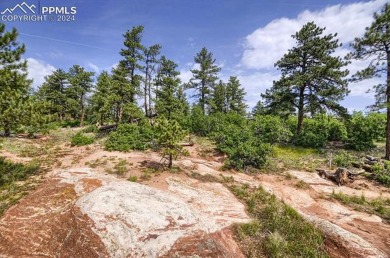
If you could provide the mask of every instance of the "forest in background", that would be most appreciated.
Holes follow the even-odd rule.
[[[112,128],[105,143],[105,149],[123,151],[151,149],[162,151],[169,167],[177,156],[184,153],[180,143],[188,133],[208,137],[215,142],[218,150],[228,156],[224,166],[246,171],[260,169],[267,165],[268,157],[272,155],[274,146],[285,145],[320,148],[335,144],[343,148],[363,151],[373,149],[378,142],[385,142],[385,159],[390,160],[390,5],[385,5],[380,13],[374,15],[374,22],[367,27],[363,37],[355,39],[351,45],[352,51],[345,59],[334,55],[340,45],[336,34],[327,34],[325,28],[320,28],[313,22],[309,22],[293,35],[296,45],[274,64],[281,73],[280,78],[264,93],[254,109],[248,113],[245,101],[245,91],[237,77],[233,74],[226,82],[219,79],[221,69],[210,51],[204,47],[193,57],[197,68],[193,69],[191,81],[181,82],[176,62],[160,54],[162,45],[145,46],[142,42],[144,26],[136,26],[124,33],[123,47],[119,52],[122,58],[114,69],[95,74],[76,64],[68,70],[58,69],[45,78],[45,82],[36,90],[31,87],[31,80],[27,80],[27,61],[22,59],[27,47],[17,41],[18,33],[15,28],[7,31],[4,24],[0,24],[0,126],[5,137],[24,132],[30,137],[38,133],[46,133],[59,127],[75,127],[89,125],[84,131],[101,132],[106,128]],[[355,112],[351,114],[339,103],[348,93],[348,85],[374,76],[384,76],[383,84],[371,86],[376,92],[376,100],[369,113]],[[350,62],[364,59],[372,60],[369,67],[351,76],[346,68]],[[78,145],[91,143],[95,140],[79,132],[74,138],[71,144]],[[387,185],[390,181],[390,168],[384,165],[378,177]],[[190,91],[193,95],[185,96]]]

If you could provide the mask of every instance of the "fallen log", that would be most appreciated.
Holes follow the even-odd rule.
[[[368,159],[370,161],[377,161],[379,160],[375,157],[368,155],[365,156],[367,160]]]
[[[373,171],[373,170],[371,166],[366,164],[363,164],[362,168],[367,172],[368,172],[372,173]]]
[[[374,165],[378,163],[378,161],[366,160],[363,162],[368,165]]]
[[[364,167],[364,163],[356,162],[351,162],[351,165],[356,168],[362,168],[363,165]]]
[[[353,173],[348,170],[345,168],[337,168],[335,172],[333,173],[324,169],[316,169],[320,177],[330,180],[334,182],[339,186],[348,184],[349,183],[354,181],[355,177],[364,173],[365,172],[357,173]]]
[[[184,143],[180,143],[179,145],[183,147],[189,146],[193,146],[195,144],[192,142],[188,142]]]
[[[111,124],[113,125],[98,126],[98,130],[101,132],[107,131],[116,130],[116,129],[118,125],[116,124]]]

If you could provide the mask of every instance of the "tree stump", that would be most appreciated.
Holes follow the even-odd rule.
[[[320,177],[330,180],[334,182],[339,186],[344,185],[346,185],[354,181],[356,176],[360,175],[361,174],[365,172],[355,174],[351,172],[345,168],[337,168],[335,172],[333,173],[329,171],[327,171],[323,169],[316,169]]]

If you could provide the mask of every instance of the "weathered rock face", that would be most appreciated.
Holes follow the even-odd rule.
[[[0,254],[12,257],[37,257],[44,255],[51,257],[180,257],[203,254],[200,257],[243,257],[228,228],[232,223],[249,221],[245,208],[228,190],[218,183],[205,183],[190,179],[182,179],[172,176],[166,179],[169,186],[167,191],[157,189],[136,183],[118,179],[112,176],[97,173],[89,169],[61,170],[37,191],[32,193],[23,200],[24,203],[10,209],[0,222]]]
[[[25,198],[17,205],[8,210],[4,216],[0,221],[0,257],[109,257],[102,240],[92,231],[93,221],[81,212],[79,208],[73,204],[77,198],[74,186],[70,184],[62,183],[57,179],[53,179],[46,182],[36,191],[32,193]]]

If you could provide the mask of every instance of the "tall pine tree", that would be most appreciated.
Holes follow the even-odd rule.
[[[241,115],[245,115],[246,111],[246,105],[244,101],[245,93],[244,89],[241,86],[239,81],[236,76],[231,76],[226,84],[221,79],[215,87],[212,95],[211,106],[211,110],[213,113],[220,112],[222,113],[233,112],[237,113]]]
[[[210,104],[209,102],[212,91],[215,85],[215,83],[218,78],[218,74],[222,69],[216,65],[216,61],[213,57],[213,54],[205,48],[201,48],[203,49],[198,53],[196,55],[194,59],[195,63],[199,65],[199,69],[192,69],[191,71],[193,75],[187,88],[192,88],[196,90],[198,94],[194,95],[199,99],[199,104],[202,109],[203,114],[206,114],[206,107]]]
[[[158,61],[157,56],[160,54],[161,46],[157,44],[147,48],[144,48],[144,52],[145,64],[143,69],[144,71],[144,85],[143,89],[144,101],[144,111],[146,116],[147,116],[151,115],[152,105],[152,76],[155,71],[155,67]]]
[[[246,94],[239,81],[236,76],[231,76],[228,81],[226,85],[226,104],[229,112],[235,112],[241,115],[245,115],[246,111],[246,107],[247,107],[244,100],[245,94]]]
[[[382,75],[386,77],[386,81],[382,84],[375,86],[377,102],[375,106],[378,109],[386,108],[387,112],[386,143],[386,151],[385,158],[390,161],[390,5],[386,4],[383,8],[380,13],[375,13],[373,22],[370,26],[366,28],[365,34],[360,38],[356,38],[351,45],[354,49],[354,52],[349,55],[350,58],[361,60],[371,59],[372,60],[367,68],[359,72],[353,76],[353,79],[358,80],[362,80]]]
[[[17,41],[18,33],[14,27],[11,31],[5,31],[5,24],[0,23],[0,125],[4,130],[4,135],[9,136],[12,130],[17,128],[20,124],[24,122],[23,119],[24,106],[28,98],[29,89],[31,84],[31,81],[27,79],[27,62],[20,59],[25,52],[25,45],[21,44]]]
[[[156,94],[156,111],[159,116],[163,116],[170,120],[174,118],[178,118],[183,111],[183,106],[181,101],[178,95],[179,93],[181,80],[178,77],[180,73],[176,70],[178,65],[172,61],[167,59],[163,56],[160,61],[160,66],[156,78],[155,83],[157,87]]]
[[[281,80],[275,81],[271,89],[266,91],[262,96],[265,100],[266,105],[271,109],[274,107],[278,108],[282,107],[287,110],[292,108],[298,111],[297,135],[301,134],[305,112],[313,113],[324,111],[328,109],[342,114],[346,114],[346,109],[342,107],[339,103],[348,92],[347,87],[347,81],[343,78],[348,75],[348,70],[341,70],[348,64],[339,57],[331,56],[340,45],[336,38],[336,34],[323,35],[325,28],[320,28],[313,22],[309,22],[302,27],[302,29],[292,36],[296,41],[296,46],[289,50],[275,65],[281,72]]]
[[[52,74],[45,77],[45,82],[41,86],[36,94],[37,100],[47,102],[48,104],[46,108],[48,113],[57,116],[57,120],[61,121],[65,120],[66,115],[68,112],[68,107],[67,96],[66,92],[69,85],[68,75],[65,71],[61,69],[56,69]]]
[[[87,95],[91,90],[93,86],[93,77],[94,73],[86,71],[84,68],[78,65],[75,65],[70,68],[69,73],[69,81],[70,85],[68,90],[74,98],[78,103],[77,108],[79,110],[80,126],[83,126],[85,117],[85,111],[86,107]]]
[[[97,78],[96,88],[94,93],[91,99],[91,103],[93,111],[94,111],[98,118],[98,122],[103,125],[110,115],[112,108],[112,84],[113,84],[111,76],[104,70]]]
[[[137,72],[142,70],[143,67],[141,62],[144,60],[144,47],[141,43],[144,26],[136,26],[129,30],[123,35],[125,39],[124,42],[125,49],[124,47],[120,52],[120,54],[124,59],[120,61],[121,68],[124,68],[125,74],[128,79],[130,84],[133,89],[133,94],[128,97],[130,98],[128,101],[135,104],[135,94],[140,92],[139,91],[142,78]]]
[[[228,109],[226,101],[226,86],[225,84],[221,79],[218,84],[215,85],[214,90],[212,95],[211,108],[211,112],[214,113],[227,113]]]
[[[115,107],[115,119],[117,123],[122,123],[125,107],[131,103],[135,101],[134,97],[138,90],[132,86],[134,86],[129,79],[127,75],[127,69],[121,61],[117,67],[112,70],[112,92],[111,90],[112,97],[112,101]]]

